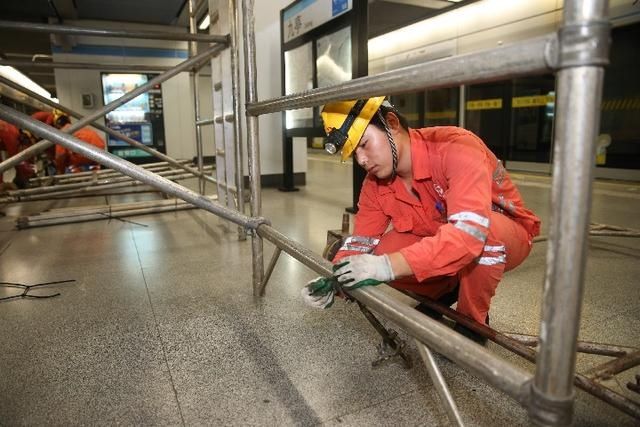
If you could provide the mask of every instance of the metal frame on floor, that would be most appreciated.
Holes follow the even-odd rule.
[[[420,343],[418,348],[427,365],[452,422],[460,425],[460,417],[430,354],[430,350],[440,353],[511,397],[527,409],[532,423],[545,426],[571,425],[574,391],[576,349],[585,270],[587,232],[593,176],[593,162],[602,88],[603,68],[608,59],[609,26],[606,0],[565,0],[562,26],[557,33],[481,52],[468,54],[407,67],[375,76],[360,78],[342,84],[258,102],[257,87],[253,0],[243,0],[246,107],[251,212],[249,216],[203,197],[199,194],[28,117],[5,106],[0,106],[0,117],[49,140],[246,228],[251,234],[253,257],[253,288],[256,295],[261,295],[266,284],[263,257],[263,239],[276,245],[276,254],[269,266],[269,272],[283,251],[323,276],[332,276],[331,264],[270,226],[268,220],[261,217],[260,160],[258,137],[258,116],[272,112],[318,105],[331,101],[482,82],[528,74],[557,72],[557,92],[554,167],[552,191],[552,215],[548,248],[541,333],[535,374],[529,373],[390,296],[380,287],[365,287],[348,292],[352,298],[398,325]],[[615,406],[640,419],[637,407],[631,409]]]

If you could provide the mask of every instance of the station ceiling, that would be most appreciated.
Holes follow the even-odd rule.
[[[0,2],[0,19],[6,20],[43,23],[56,22],[64,24],[66,20],[100,20],[188,27],[188,11],[187,0],[12,0]],[[435,15],[449,8],[476,0],[369,0],[369,36],[373,37]],[[31,61],[34,55],[51,55],[50,35],[43,33],[32,33],[10,30],[0,30],[0,55],[7,60]],[[49,91],[55,93],[53,70],[40,68],[25,68],[20,70]]]

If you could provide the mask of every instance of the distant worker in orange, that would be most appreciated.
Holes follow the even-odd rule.
[[[55,150],[55,161],[56,169],[58,174],[83,172],[84,171],[99,170],[101,165],[60,145],[56,145]],[[101,138],[97,132],[87,127],[74,132],[73,136],[102,150],[105,150],[105,141]],[[54,118],[53,125],[60,130],[66,129],[71,123],[69,116],[55,109],[53,114]]]
[[[47,175],[54,175],[56,172],[55,163],[55,146],[52,146],[44,152],[45,158],[45,162],[44,169],[47,170]],[[37,111],[31,115],[31,117],[41,122],[50,126],[53,126],[54,120],[54,115],[52,111]]]
[[[0,152],[5,152],[4,158],[12,157],[29,146],[33,141],[33,136],[27,131],[20,130],[15,126],[7,122],[0,120]],[[15,177],[12,183],[19,188],[25,188],[30,178],[36,175],[36,168],[31,158],[18,164],[15,168]],[[10,185],[2,185],[1,187],[10,189],[14,186]],[[0,183],[4,184],[4,180],[2,174],[0,174]]]
[[[53,126],[54,119],[54,115],[53,112],[45,111],[37,111],[31,115],[31,117],[44,123],[50,126]]]

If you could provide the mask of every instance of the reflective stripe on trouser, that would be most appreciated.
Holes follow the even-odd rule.
[[[491,300],[504,272],[512,269],[519,265],[528,255],[531,249],[527,232],[524,228],[504,215],[496,212],[491,212],[489,233],[484,250],[480,258],[465,267],[454,276],[443,276],[431,278],[419,283],[413,276],[396,280],[390,284],[394,287],[406,290],[435,299],[453,290],[459,282],[460,285],[457,310],[479,322],[484,323],[490,307]],[[374,253],[379,254],[395,252],[422,239],[423,237],[408,233],[401,233],[390,229],[381,239]]]

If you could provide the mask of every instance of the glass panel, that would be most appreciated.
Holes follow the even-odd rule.
[[[638,40],[640,40],[640,24],[635,24],[630,26],[613,29],[610,57],[610,63],[605,69],[601,116],[600,137],[598,141],[598,154],[596,158],[596,165],[613,168],[640,169],[640,80],[636,71],[640,68],[640,55],[638,55]]]
[[[449,88],[432,90],[428,90],[425,97],[424,122],[426,126],[437,126],[458,125],[459,87],[454,88]]]
[[[511,114],[512,132],[508,145],[507,160],[549,163],[552,144],[552,132],[555,96],[554,88],[555,80],[553,75],[541,76],[517,79],[513,81],[513,95],[511,101]]]
[[[419,128],[423,126],[420,120],[420,113],[419,104],[422,99],[422,92],[418,93],[414,93],[391,96],[390,101],[396,108],[407,120],[411,128]]]
[[[351,27],[346,27],[317,40],[317,58],[316,62],[318,87],[323,87],[332,85],[351,80],[352,76],[351,33]]]
[[[305,91],[313,88],[313,75],[312,46],[311,41],[303,45],[285,52],[285,94],[290,94]],[[313,108],[303,108],[305,109],[290,110],[286,111],[286,129],[306,127],[312,127],[313,123]]]
[[[466,128],[477,134],[494,153],[499,159],[504,159],[504,141],[508,135],[505,129],[507,122],[504,111],[505,105],[505,100],[510,84],[509,82],[499,82],[495,83],[469,86],[467,88],[466,115]]]

